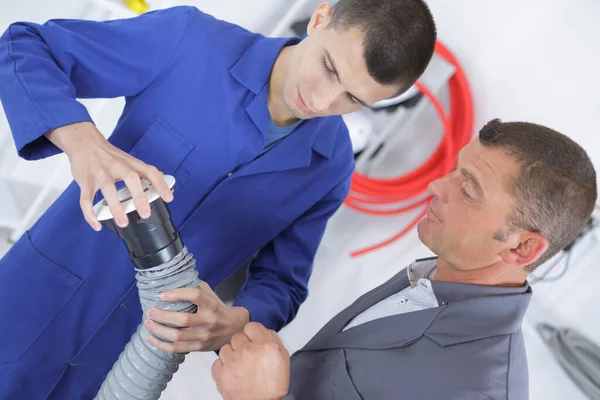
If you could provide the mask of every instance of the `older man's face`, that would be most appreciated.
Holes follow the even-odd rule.
[[[500,253],[514,244],[504,241],[501,237],[507,228],[507,219],[513,212],[515,206],[513,198],[509,191],[509,187],[519,168],[517,161],[502,150],[486,148],[476,138],[461,150],[456,169],[444,177],[431,183],[428,188],[433,197],[430,203],[427,217],[418,224],[418,233],[422,242],[441,258],[452,264],[457,268],[467,270],[483,268],[500,261]]]

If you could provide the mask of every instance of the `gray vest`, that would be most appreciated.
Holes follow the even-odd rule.
[[[365,294],[327,323],[306,345],[292,356],[290,395],[285,399],[310,400],[330,399],[335,400],[445,400],[500,399],[520,400],[528,398],[528,379],[527,362],[521,328],[522,320],[532,295],[529,285],[517,288],[496,287],[432,281],[432,286],[440,307],[382,318],[342,331],[348,322],[368,308],[409,285],[407,274],[404,270],[383,285]]]

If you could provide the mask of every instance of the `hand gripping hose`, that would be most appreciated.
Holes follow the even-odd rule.
[[[116,225],[106,203],[102,201],[95,206],[96,215],[102,223],[121,237],[129,251],[129,255],[135,266],[137,284],[144,317],[148,309],[153,308],[192,313],[196,311],[196,306],[188,302],[165,302],[159,300],[160,293],[167,290],[184,287],[197,287],[200,283],[192,254],[188,252],[172,222],[167,207],[148,182],[144,180],[144,188],[151,207],[151,216],[147,219],[142,219],[136,211],[127,187],[119,190],[118,194],[127,214],[129,223],[127,227],[121,228]],[[145,328],[142,321],[104,381],[95,399],[100,400],[145,400],[158,399],[180,364],[184,361],[185,355],[167,353],[153,346],[144,339],[152,333]],[[165,180],[172,189],[174,183],[174,177],[165,176]]]

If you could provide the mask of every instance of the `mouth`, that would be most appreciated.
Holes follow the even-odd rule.
[[[428,207],[427,212],[427,218],[434,221],[441,223],[442,222],[440,218],[434,213],[431,207]]]
[[[298,96],[297,105],[300,110],[304,113],[310,115],[314,114],[314,112],[309,108],[308,107],[304,101],[299,91],[298,92]]]

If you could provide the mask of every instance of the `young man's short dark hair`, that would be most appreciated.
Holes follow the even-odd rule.
[[[330,28],[342,30],[358,26],[364,33],[364,54],[369,74],[379,83],[383,85],[399,85],[402,92],[409,88],[417,80],[427,67],[433,55],[436,39],[436,29],[434,21],[429,9],[425,2],[421,0],[340,0],[334,7]]]

